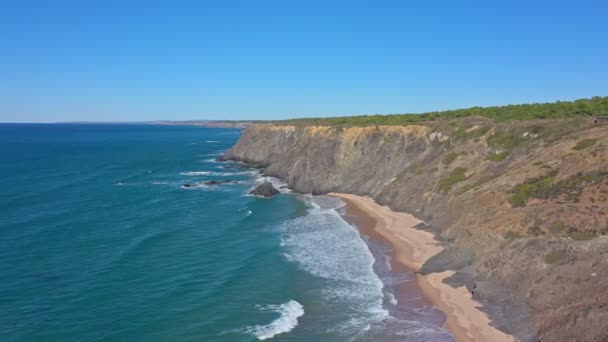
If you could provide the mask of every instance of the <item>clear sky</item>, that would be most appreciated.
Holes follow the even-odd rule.
[[[228,0],[204,1],[50,1],[0,0],[0,121],[39,122],[81,120],[100,120],[271,119],[295,117],[417,112],[466,107],[575,99],[608,94],[608,0],[549,1],[519,0],[447,1],[315,1],[232,1]]]

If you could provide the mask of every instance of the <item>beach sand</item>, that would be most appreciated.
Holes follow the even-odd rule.
[[[414,228],[417,224],[424,223],[410,214],[391,211],[389,207],[379,205],[373,199],[349,194],[332,193],[331,196],[339,197],[346,202],[351,215],[364,215],[368,217],[355,220],[357,225],[369,225],[360,229],[372,239],[376,239],[390,244],[393,250],[393,260],[412,270],[417,271],[431,257],[443,249],[432,233]],[[464,286],[457,288],[444,284],[443,280],[451,276],[455,272],[448,271],[426,275],[417,275],[417,283],[425,298],[447,315],[446,327],[454,334],[457,341],[490,341],[494,342],[515,341],[513,337],[502,332],[490,325],[490,321],[486,314],[478,309],[480,305]]]

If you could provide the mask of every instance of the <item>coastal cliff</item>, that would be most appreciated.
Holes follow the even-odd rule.
[[[498,328],[524,341],[605,341],[608,335],[608,169],[608,126],[596,125],[584,119],[536,120],[498,124],[487,118],[470,117],[402,126],[376,126],[354,127],[330,126],[258,125],[247,128],[236,145],[226,152],[224,159],[248,162],[264,168],[264,173],[281,178],[297,191],[316,194],[339,192],[367,196],[395,210],[411,213],[428,223],[427,229],[435,232],[446,248],[422,266],[420,273],[458,271],[448,280],[453,286],[466,285]]]

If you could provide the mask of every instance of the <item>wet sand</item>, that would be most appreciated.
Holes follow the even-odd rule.
[[[423,222],[412,215],[393,211],[388,207],[377,204],[373,199],[349,194],[332,193],[331,196],[339,197],[347,203],[347,213],[345,218],[358,227],[364,235],[375,241],[390,245],[392,249],[392,263],[395,270],[404,269],[411,271],[416,271],[431,257],[443,249],[431,233],[413,227]],[[513,337],[502,332],[490,325],[490,321],[486,314],[478,309],[480,305],[472,296],[464,286],[455,289],[442,281],[452,275],[452,271],[426,275],[416,275],[416,282],[405,282],[396,295],[399,302],[409,305],[425,305],[424,299],[437,307],[447,315],[445,325],[453,334],[457,341],[491,341],[495,342],[514,341]],[[421,293],[425,298],[420,302],[402,301],[412,297],[412,293]]]

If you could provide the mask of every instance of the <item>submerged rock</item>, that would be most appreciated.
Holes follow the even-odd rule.
[[[191,184],[185,183],[187,184],[183,184],[182,187],[185,188],[189,188],[194,186],[195,185]]]
[[[229,183],[236,183],[236,181],[230,180],[213,180],[211,181],[206,181],[202,184],[209,185],[215,185]]]
[[[266,197],[272,197],[272,196],[280,194],[280,193],[270,182],[266,181],[260,185],[250,192],[250,194]]]

